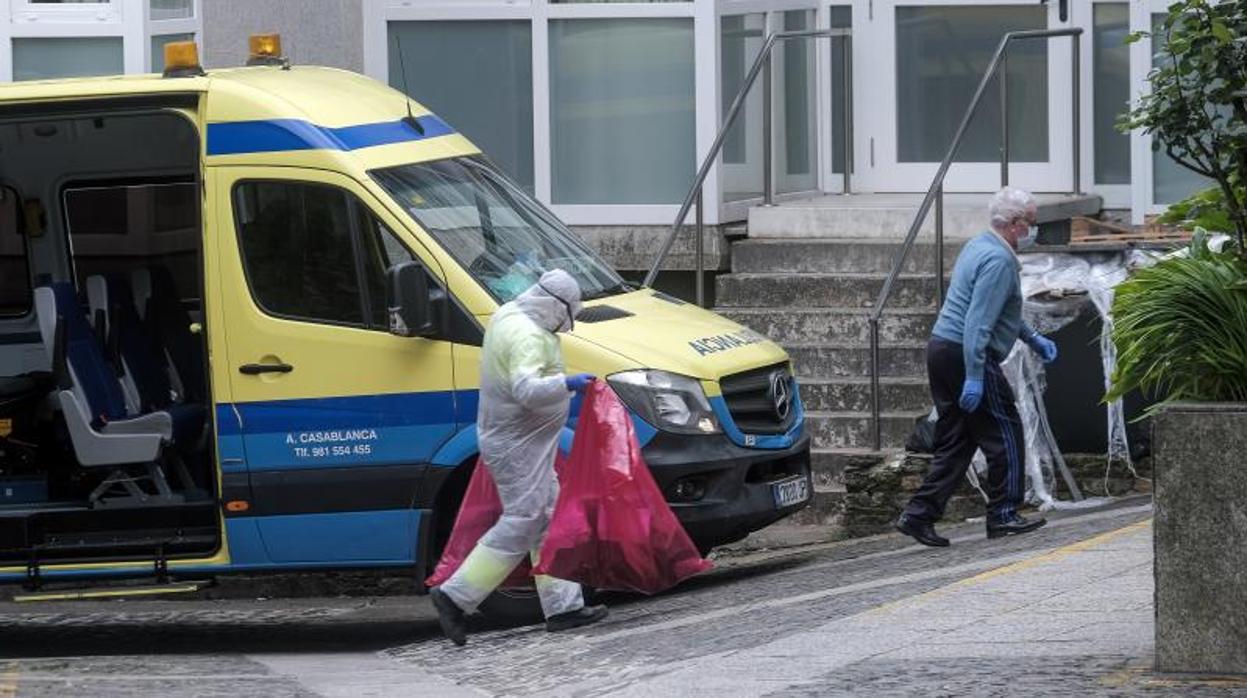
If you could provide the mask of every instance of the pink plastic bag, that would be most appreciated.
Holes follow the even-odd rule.
[[[560,475],[561,489],[547,537],[542,545],[538,572],[592,587],[655,594],[710,568],[711,562],[703,560],[664,498],[642,457],[631,418],[624,405],[604,381],[593,381],[586,391],[572,450]]]
[[[496,486],[483,460],[478,460],[463,499],[451,534],[438,564],[433,573],[425,582],[428,587],[439,586],[450,578],[463,562],[479,540],[501,517],[502,507]],[[532,586],[531,563],[525,559],[508,577],[501,586],[510,588]]]

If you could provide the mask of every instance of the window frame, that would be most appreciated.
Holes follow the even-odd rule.
[[[0,306],[0,320],[9,321],[28,319],[33,315],[35,309],[34,296],[35,285],[32,271],[29,237],[25,230],[25,226],[21,218],[25,214],[22,196],[16,187],[0,181],[0,188],[7,190],[6,194],[14,196],[16,209],[15,214],[15,233],[21,240],[22,257],[24,264],[24,277],[26,281],[27,292],[27,306],[24,312],[17,314],[6,313]]]
[[[230,190],[231,217],[240,261],[248,293],[257,309],[266,316],[282,320],[333,327],[337,327],[389,334],[388,324],[374,325],[372,321],[372,311],[371,300],[364,275],[363,246],[360,213],[367,214],[384,226],[413,260],[424,262],[399,235],[395,234],[376,211],[365,203],[358,194],[336,184],[302,179],[286,179],[270,177],[249,177],[236,180]],[[351,243],[350,247],[357,286],[356,298],[363,322],[359,323],[336,321],[323,318],[312,318],[277,312],[269,308],[258,296],[252,277],[244,242],[238,202],[239,191],[245,186],[256,184],[296,185],[329,188],[346,195],[348,224]]]

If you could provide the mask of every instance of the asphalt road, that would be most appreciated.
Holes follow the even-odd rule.
[[[1099,536],[1127,530],[1136,540],[1128,554],[1139,556],[1151,512],[1149,499],[1132,497],[1093,511],[1049,513],[1050,525],[1033,534],[988,542],[980,522],[946,529],[955,544],[949,549],[927,549],[897,535],[718,559],[715,570],[657,598],[606,594],[612,615],[601,624],[575,633],[550,635],[541,627],[501,628],[478,622],[466,648],[454,648],[441,638],[426,597],[392,595],[293,599],[216,599],[0,604],[0,658],[0,686],[0,696],[129,695],[191,696],[238,695],[291,696],[609,694],[723,693],[722,672],[758,670],[739,686],[741,694],[848,695],[880,682],[895,692],[934,695],[975,693],[974,686],[995,685],[1002,691],[1129,694],[1145,689],[1165,690],[1161,683],[1141,684],[1149,660],[1145,650],[1048,658],[1032,655],[973,661],[973,671],[952,661],[900,662],[846,662],[835,672],[821,672],[802,646],[788,665],[781,647],[814,636],[827,643],[827,655],[862,649],[853,643],[882,641],[861,622],[878,610],[1004,570],[1023,580],[1026,566],[1051,560],[1053,554]],[[1142,586],[1150,577],[1150,552],[1145,567],[1133,561],[1123,568],[1122,585]],[[931,631],[970,611],[962,603],[939,612]],[[1182,689],[1221,695],[1247,686],[1203,684]],[[991,598],[997,605],[1009,595],[1009,578],[1000,578]],[[1131,607],[1133,632],[1142,633],[1144,610]],[[771,664],[787,679],[766,683]],[[855,630],[836,635],[835,626],[852,621]],[[1062,580],[1044,579],[1045,588],[1061,590]],[[974,675],[994,677],[995,683],[967,682]],[[886,683],[912,672],[912,681]],[[1105,676],[1127,677],[1113,684]]]

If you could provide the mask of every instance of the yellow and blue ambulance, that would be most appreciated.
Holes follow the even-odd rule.
[[[203,72],[192,43],[169,46],[166,74],[22,83],[0,88],[0,581],[48,589],[59,584],[154,577],[164,583],[241,572],[409,567],[421,581],[448,536],[477,455],[476,421],[482,334],[493,312],[552,267],[575,275],[587,305],[562,343],[569,370],[607,379],[631,410],[647,464],[691,537],[705,550],[740,538],[807,505],[812,492],[803,410],[787,354],[764,337],[661,291],[628,285],[532,196],[504,175],[451,125],[387,86],[351,72],[288,64],[271,37],[258,39],[250,67]]]

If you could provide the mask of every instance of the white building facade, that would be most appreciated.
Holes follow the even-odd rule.
[[[1132,97],[1144,93],[1153,59],[1151,40],[1125,45],[1129,32],[1150,29],[1166,10],[1167,0],[679,0],[644,2],[556,0],[0,0],[0,80],[159,71],[164,42],[192,38],[201,42],[208,67],[242,63],[247,32],[279,31],[294,62],[339,65],[403,88],[477,142],[497,163],[573,225],[669,225],[767,33],[822,28],[848,28],[852,39],[793,40],[779,45],[772,58],[772,164],[777,199],[843,192],[847,127],[851,193],[925,191],[1003,33],[1014,30],[1082,28],[1077,53],[1067,37],[1018,43],[1007,54],[1007,108],[1010,183],[1040,192],[1082,191],[1102,195],[1106,208],[1129,209],[1137,222],[1204,185],[1152,147],[1146,134],[1119,134],[1113,125]],[[762,198],[762,81],[758,81],[705,184],[706,223],[738,221]],[[994,78],[946,181],[946,191],[989,191],[999,186],[1003,101]]]

